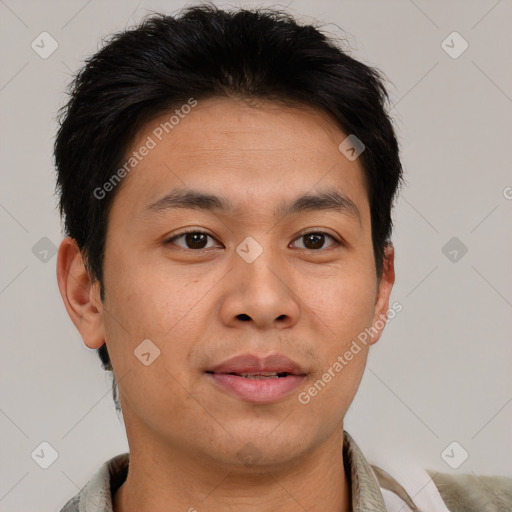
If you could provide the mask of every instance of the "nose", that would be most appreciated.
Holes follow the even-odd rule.
[[[221,301],[220,313],[222,322],[227,326],[234,327],[242,327],[244,323],[260,329],[276,328],[281,329],[290,327],[297,323],[300,313],[300,299],[293,290],[294,286],[291,272],[262,254],[261,256],[251,263],[246,262],[237,256],[232,272],[230,272],[226,289]]]

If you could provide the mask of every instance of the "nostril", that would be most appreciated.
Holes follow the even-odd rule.
[[[242,314],[238,315],[238,318],[243,321],[247,321],[251,319],[250,318],[247,314]]]

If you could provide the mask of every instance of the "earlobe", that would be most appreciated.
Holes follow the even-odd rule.
[[[395,279],[394,262],[394,246],[390,241],[385,249],[382,275],[379,282],[372,326],[370,344],[376,343],[379,339],[386,324],[388,319],[389,299]]]
[[[57,279],[60,292],[67,311],[74,324],[79,331],[85,343],[89,348],[96,349],[102,346],[105,342],[103,322],[103,312],[99,298],[99,286],[97,282],[93,283],[85,267],[81,253],[75,240],[67,236],[60,244],[57,260]]]

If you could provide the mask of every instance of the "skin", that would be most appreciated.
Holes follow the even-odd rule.
[[[130,475],[114,497],[114,512],[215,511],[350,511],[352,498],[342,457],[343,420],[361,382],[370,345],[380,339],[380,329],[353,359],[305,406],[297,398],[298,392],[310,388],[363,331],[387,314],[394,277],[394,252],[391,244],[387,247],[382,278],[377,280],[373,253],[368,196],[359,159],[350,162],[337,148],[346,135],[327,114],[310,108],[291,108],[263,101],[252,107],[240,99],[203,99],[124,179],[109,216],[104,264],[105,302],[101,303],[98,283],[90,280],[75,242],[69,238],[62,240],[58,256],[58,283],[67,310],[87,346],[94,350],[106,342],[117,380],[130,449]],[[283,353],[307,369],[308,377],[296,392],[271,404],[249,403],[220,390],[205,376],[205,370],[231,357],[248,352],[264,356],[276,352]],[[144,213],[145,207],[177,187],[199,190],[228,198],[235,204],[234,212],[176,209],[151,215]],[[325,189],[334,189],[354,201],[361,218],[331,210],[305,211],[286,216],[274,216],[276,204]],[[248,235],[254,238],[264,251],[253,263],[247,263],[235,250]],[[149,339],[161,350],[160,356],[146,367],[133,353],[144,339]],[[141,129],[130,151],[140,148],[158,124],[170,118],[164,113]],[[166,245],[165,241],[185,228],[208,233],[200,246],[183,236]],[[237,454],[250,442],[260,458],[250,467]],[[301,235],[326,232],[323,245]]]

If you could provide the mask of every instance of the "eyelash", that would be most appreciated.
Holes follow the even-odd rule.
[[[177,234],[168,239],[164,241],[164,245],[169,245],[179,238],[188,234],[203,234],[208,236],[218,242],[213,236],[206,232],[201,231],[196,229],[190,229]],[[324,235],[329,238],[334,242],[334,246],[341,246],[344,244],[332,235],[326,232],[320,231],[309,231],[298,236],[294,241],[299,240],[299,239],[312,234],[320,234]],[[178,246],[182,249],[197,252],[209,249],[191,249]],[[326,249],[308,249],[306,248],[302,250],[307,250],[315,252],[319,252]]]

